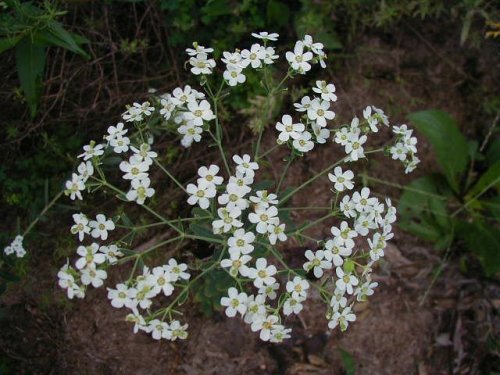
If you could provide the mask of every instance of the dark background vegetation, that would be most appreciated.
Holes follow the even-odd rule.
[[[435,107],[449,112],[468,141],[485,144],[484,157],[470,167],[474,179],[485,172],[489,154],[498,155],[497,124],[500,106],[498,60],[498,9],[493,1],[468,0],[436,1],[303,0],[299,1],[258,0],[230,1],[161,0],[117,1],[83,1],[32,2],[41,12],[34,17],[40,25],[54,18],[77,40],[78,49],[49,46],[43,51],[46,63],[33,96],[21,88],[15,49],[0,53],[0,246],[8,244],[17,232],[22,231],[61,189],[76,163],[75,156],[89,139],[99,139],[108,126],[116,123],[126,104],[146,99],[150,88],[163,92],[194,81],[185,68],[185,49],[194,41],[214,47],[218,58],[222,50],[247,47],[252,43],[251,32],[265,30],[280,33],[280,55],[307,32],[325,44],[329,57],[327,70],[297,80],[297,86],[306,87],[320,77],[334,82],[339,92],[338,112],[348,119],[369,103],[384,108],[394,122],[408,122],[407,113]],[[494,272],[484,274],[484,253],[468,252],[465,241],[451,239],[443,246],[434,247],[436,241],[424,241],[399,230],[388,255],[388,266],[380,271],[382,284],[369,308],[346,334],[325,334],[322,307],[307,309],[292,341],[281,347],[261,345],[236,321],[227,322],[217,311],[208,318],[198,311],[188,313],[193,338],[182,344],[158,344],[146,337],[134,336],[105,300],[104,291],[91,291],[85,301],[68,302],[56,286],[56,270],[75,249],[66,229],[74,209],[97,211],[106,203],[76,208],[64,199],[48,213],[27,240],[28,258],[4,266],[16,282],[0,284],[8,289],[0,298],[0,374],[88,373],[249,373],[323,374],[340,373],[391,374],[494,374],[500,371],[498,352],[498,282]],[[236,89],[222,111],[236,149],[251,139],[252,122],[259,114],[259,103],[248,100],[261,92],[258,76],[249,75],[247,85]],[[177,139],[160,138],[161,158],[180,175],[189,178],[202,160],[216,160],[216,153],[181,149]],[[382,160],[374,163],[371,175],[379,180],[395,182],[400,188],[417,177],[439,172],[431,142],[419,133],[421,167],[415,176],[395,177]],[[34,26],[11,10],[22,2],[7,1],[11,8],[3,7],[0,28],[2,37]],[[171,199],[173,186],[164,185],[153,203],[173,215],[181,210]],[[291,185],[303,175],[320,169],[322,157],[311,157],[286,180]],[[279,102],[269,115],[269,125],[274,124],[278,113],[289,111],[290,102]],[[398,187],[381,184],[375,188],[397,200],[402,192]],[[485,192],[489,202],[498,202],[498,189]],[[487,224],[499,229],[494,214]],[[470,223],[478,218],[473,216],[462,218]],[[466,199],[456,194],[458,206]],[[498,255],[492,255],[490,263],[498,261]],[[238,350],[230,346],[237,338]],[[322,159],[333,157],[324,151]]]

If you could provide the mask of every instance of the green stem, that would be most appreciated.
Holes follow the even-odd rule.
[[[294,159],[293,154],[291,154],[288,159],[287,163],[284,168],[278,184],[276,190],[276,194],[278,194],[280,190],[280,188],[283,182],[287,172],[292,163]]]
[[[183,185],[166,169],[160,162],[155,159],[153,159],[155,163],[171,180],[186,193],[188,193],[187,192]]]
[[[62,195],[63,195],[64,191],[60,191],[44,208],[41,212],[35,219],[28,227],[21,236],[25,237],[27,235],[45,214],[59,199]]]

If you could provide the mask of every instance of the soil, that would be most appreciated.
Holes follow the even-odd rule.
[[[352,354],[358,375],[429,374],[480,374],[485,368],[498,370],[498,358],[487,358],[486,339],[487,332],[500,326],[491,303],[498,305],[499,298],[497,285],[461,274],[457,261],[446,262],[444,270],[434,283],[434,272],[441,261],[441,255],[428,245],[396,229],[396,235],[387,250],[385,260],[375,272],[379,287],[369,301],[359,307],[357,321],[344,333],[328,330],[324,306],[313,292],[301,316],[287,321],[294,329],[293,338],[282,345],[262,343],[242,321],[227,318],[219,311],[209,319],[196,309],[186,308],[185,320],[189,323],[189,339],[181,342],[156,342],[144,333],[133,335],[130,325],[123,320],[123,312],[109,306],[104,288],[90,291],[85,299],[67,303],[56,284],[57,267],[46,248],[33,255],[34,271],[2,297],[3,317],[1,321],[0,350],[10,359],[9,369],[16,374],[346,374],[342,351]],[[394,34],[365,37],[347,58],[338,61],[327,73],[337,86],[339,100],[335,107],[338,118],[347,119],[361,112],[365,105],[372,104],[385,109],[393,122],[404,122],[406,114],[418,109],[437,108],[449,111],[463,125],[476,113],[470,110],[475,101],[462,92],[464,85],[495,85],[487,70],[492,64],[486,52],[476,57],[474,51],[465,51],[458,47],[459,36],[454,34],[447,39],[436,39],[431,26],[425,35],[407,29]],[[341,151],[329,144],[291,168],[284,184],[295,186],[340,157]],[[410,179],[397,163],[376,157],[369,170],[373,177],[405,185]],[[325,205],[330,186],[326,177],[294,197],[292,206]],[[423,138],[419,136],[419,155],[423,161],[415,177],[435,170],[432,152]],[[270,155],[269,161],[277,179],[284,164],[281,151]],[[372,189],[397,201],[398,190],[388,186],[371,184]],[[108,284],[127,276],[129,270],[122,268],[111,273]],[[472,78],[466,72],[466,64],[476,58],[477,72]],[[272,129],[266,133],[263,149],[272,147],[275,137]],[[317,217],[300,213],[292,218],[298,223]],[[300,252],[290,251],[286,256],[292,261],[301,257]],[[382,132],[373,144],[382,143],[389,133]],[[327,233],[319,231],[310,234],[319,238]]]

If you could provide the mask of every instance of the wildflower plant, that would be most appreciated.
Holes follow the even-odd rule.
[[[387,241],[392,238],[392,226],[396,219],[396,210],[389,199],[381,200],[373,195],[367,187],[356,186],[356,176],[349,168],[351,163],[368,158],[371,154],[384,153],[403,163],[408,174],[418,163],[415,137],[406,125],[393,126],[395,141],[381,148],[369,149],[366,142],[383,126],[389,127],[389,120],[381,109],[369,105],[363,110],[361,119],[355,117],[346,124],[337,122],[335,113],[336,89],[333,83],[319,80],[307,95],[294,104],[295,114],[284,114],[275,124],[274,132],[264,132],[265,126],[260,127],[252,148],[231,156],[223,146],[223,126],[219,112],[222,103],[231,93],[232,87],[245,84],[247,71],[254,70],[261,73],[263,86],[269,98],[282,92],[293,77],[306,74],[316,66],[325,67],[327,57],[322,44],[316,42],[308,35],[296,42],[293,49],[284,53],[287,69],[279,83],[273,84],[271,66],[278,63],[279,55],[272,43],[278,39],[278,34],[262,32],[252,34],[257,40],[246,50],[223,51],[220,63],[212,57],[213,49],[195,43],[188,49],[186,66],[197,79],[197,86],[178,87],[171,92],[152,97],[149,101],[128,106],[119,123],[109,127],[101,142],[92,141],[84,147],[77,170],[66,183],[66,195],[73,200],[80,200],[97,191],[109,191],[118,199],[142,208],[155,221],[135,227],[125,215],[98,214],[94,217],[83,213],[74,214],[70,231],[79,242],[74,263],[67,262],[58,273],[59,285],[66,290],[69,298],[83,298],[91,286],[96,288],[104,285],[109,267],[131,262],[133,266],[129,278],[107,288],[111,306],[125,310],[126,320],[132,323],[134,332],[146,331],[155,339],[186,339],[188,326],[179,307],[187,301],[195,283],[216,270],[226,272],[230,277],[220,303],[228,317],[240,317],[263,341],[279,342],[291,336],[291,329],[284,324],[286,317],[300,313],[312,289],[317,289],[324,304],[329,329],[339,326],[343,332],[356,318],[353,307],[373,294],[377,283],[372,281],[372,269],[383,255]],[[212,142],[217,147],[221,163],[207,160],[200,166],[195,180],[182,183],[159,160],[153,137],[160,132],[175,134],[185,148]],[[292,207],[287,206],[293,196],[320,178],[329,179],[332,187],[330,205],[324,208],[325,215],[312,222],[297,226],[288,219]],[[283,189],[283,181],[292,164],[319,147],[342,147],[346,155],[295,188]],[[152,181],[150,172],[159,169],[182,190],[192,216],[185,218],[168,218],[149,204],[160,181]],[[212,256],[186,264],[181,253],[167,260],[163,264],[144,264],[146,254],[163,251],[168,246],[177,249],[190,241],[204,241],[214,249]],[[258,178],[265,164],[261,160],[278,148],[286,148],[290,155],[279,180],[267,184]],[[134,234],[137,229],[159,228],[163,226],[169,238],[135,251]],[[289,240],[313,243],[314,247],[304,251],[302,268],[292,268],[282,254]],[[303,234],[305,230],[337,217],[338,223],[330,228],[330,237],[317,240]],[[263,137],[274,137],[277,144],[264,152],[262,146]],[[114,171],[104,167],[108,158],[121,159]]]

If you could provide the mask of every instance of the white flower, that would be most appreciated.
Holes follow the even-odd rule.
[[[313,91],[320,94],[322,99],[327,101],[334,102],[337,100],[337,96],[335,94],[336,89],[333,83],[328,84],[324,81],[318,81],[320,80],[316,81],[316,87],[313,87]]]
[[[206,54],[211,53],[213,52],[213,48],[207,48],[198,44],[197,42],[193,42],[193,48],[187,48],[186,51],[189,56],[196,56],[196,55],[201,53]]]
[[[264,31],[262,32],[256,33],[252,33],[251,35],[256,38],[259,39],[273,41],[277,41],[279,34],[275,33],[269,33]]]
[[[77,254],[81,256],[76,262],[76,268],[80,270],[84,268],[95,268],[96,265],[104,263],[106,260],[106,256],[103,254],[98,252],[99,248],[99,244],[93,243],[88,246],[79,246],[77,249]]]
[[[340,209],[345,216],[349,218],[356,217],[357,213],[355,209],[355,205],[350,196],[346,195],[345,195],[339,205]]]
[[[236,86],[236,85],[244,83],[246,81],[246,77],[242,72],[242,68],[229,65],[228,65],[226,70],[224,71],[223,76],[223,77],[227,82],[229,86]]]
[[[277,241],[278,240],[282,242],[286,241],[287,240],[287,236],[284,231],[285,231],[285,224],[278,225],[270,224],[267,229],[268,229],[268,237],[270,244],[275,245]]]
[[[194,56],[189,59],[189,63],[192,65],[191,72],[196,75],[208,75],[212,73],[212,69],[216,66],[215,59],[209,59],[207,54],[203,53],[198,53],[194,58]]]
[[[381,109],[377,108],[374,106],[367,106],[363,111],[363,116],[367,121],[370,128],[373,132],[378,132],[377,124],[378,125],[381,121],[384,125],[388,126],[389,125],[388,118]],[[372,114],[372,110],[374,111],[373,116]]]
[[[98,288],[103,285],[103,280],[107,279],[107,275],[106,271],[98,269],[92,267],[88,267],[81,270],[81,280],[83,285],[91,285],[96,288]]]
[[[322,51],[324,47],[324,45],[323,44],[318,42],[314,43],[312,38],[311,36],[306,34],[303,39],[302,42],[307,48],[311,49],[312,52],[320,56],[324,56],[324,52]]]
[[[362,236],[366,236],[368,234],[370,229],[376,229],[378,226],[375,219],[375,214],[373,211],[368,213],[364,213],[358,216],[355,221],[354,226],[355,231]]]
[[[407,159],[407,155],[409,151],[408,149],[403,142],[399,142],[395,144],[397,145],[392,146],[389,151],[390,151],[392,159],[397,160],[404,161]]]
[[[339,130],[336,131],[335,136],[335,140],[334,138],[335,143],[345,146],[349,141],[349,137],[351,133],[350,129],[346,127],[344,127]]]
[[[304,279],[299,276],[295,276],[293,280],[289,280],[286,285],[286,289],[289,294],[290,292],[293,297],[306,297],[307,295],[307,291],[309,288],[309,283]]]
[[[344,263],[343,257],[349,257],[352,253],[352,248],[346,247],[339,244],[341,237],[337,237],[333,240],[328,240],[325,244],[325,258],[329,261],[333,263],[336,267],[340,266]]]
[[[327,124],[327,120],[331,120],[335,118],[335,113],[329,110],[330,104],[328,101],[324,100],[321,101],[317,100],[313,100],[310,107],[307,111],[307,115],[310,120],[314,121],[321,127],[325,127]]]
[[[110,142],[110,146],[113,147],[113,151],[116,153],[122,153],[127,152],[129,148],[130,140],[128,137],[115,137],[117,138],[113,138]]]
[[[193,121],[189,121],[182,125],[178,128],[178,132],[184,136],[181,141],[181,144],[185,147],[190,147],[193,141],[198,142],[201,140],[201,135],[203,131],[202,127],[194,125]]]
[[[355,192],[352,196],[352,200],[355,205],[356,210],[359,212],[366,212],[371,211],[373,206],[377,203],[377,198],[373,197],[370,198],[370,190],[368,187],[364,187],[360,192]]]
[[[89,225],[92,229],[91,236],[95,238],[101,238],[101,240],[106,240],[108,237],[108,231],[111,231],[115,229],[115,224],[111,219],[107,219],[103,214],[98,214],[95,221],[93,220],[89,222]]]
[[[88,179],[88,178],[94,174],[94,168],[91,162],[92,161],[86,161],[80,163],[77,168],[78,173],[81,180],[84,184]]]
[[[186,264],[184,263],[177,263],[177,262],[174,258],[170,258],[172,259],[169,259],[168,264],[164,265],[165,270],[170,273],[171,282],[174,283],[180,279],[187,280],[190,278],[190,273],[186,272],[188,268]]]
[[[134,323],[134,325],[133,332],[136,333],[140,330],[146,330],[147,328],[146,323],[143,316],[139,313],[137,309],[133,309],[133,313],[127,315],[126,317],[126,321]]]
[[[169,120],[170,119],[175,108],[175,105],[170,94],[168,94],[168,95],[161,99],[160,102],[161,106],[160,113],[163,116],[165,120]]]
[[[355,293],[357,301],[361,302],[366,300],[367,297],[373,295],[374,293],[374,288],[378,287],[378,282],[372,282],[369,280],[356,289]]]
[[[179,321],[175,320],[171,322],[170,323],[169,329],[167,332],[165,338],[170,339],[168,340],[175,341],[177,338],[182,339],[186,339],[188,336],[187,330],[188,326],[188,324],[181,325]]]
[[[233,160],[237,165],[236,169],[239,173],[244,174],[249,176],[253,176],[255,172],[253,171],[259,169],[259,167],[258,163],[254,162],[251,161],[250,155],[246,154],[244,154],[244,155],[240,157],[239,155],[233,155]]]
[[[274,60],[278,59],[279,57],[280,56],[275,53],[275,48],[269,46],[265,48],[265,57],[263,61],[264,63],[269,65],[274,63]]]
[[[236,207],[230,209],[228,208],[219,208],[217,212],[220,219],[218,220],[214,220],[212,224],[214,234],[229,232],[233,227],[239,228],[243,226],[243,223],[238,219],[241,215],[241,210]]]
[[[266,57],[266,51],[264,47],[256,43],[251,46],[250,50],[245,49],[241,51],[242,62],[247,66],[250,65],[254,69],[262,67],[262,62]]]
[[[346,189],[353,189],[354,185],[352,181],[354,175],[352,171],[350,170],[343,172],[341,167],[337,166],[334,170],[334,174],[328,173],[328,177],[331,182],[334,183],[334,187],[338,192],[342,192]]]
[[[314,134],[316,138],[317,143],[322,144],[326,143],[330,135],[330,130],[325,128],[320,127],[316,122],[311,122],[311,126]]]
[[[345,151],[350,157],[353,161],[357,161],[360,158],[364,158],[364,150],[362,146],[367,140],[367,136],[365,135],[359,136],[359,131],[349,134],[348,140],[345,146]]]
[[[147,323],[148,324],[145,331],[149,333],[151,333],[153,339],[158,340],[165,338],[170,327],[166,322],[161,321],[158,319],[154,319]]]
[[[350,228],[346,221],[342,221],[339,228],[332,226],[331,231],[332,235],[335,237],[335,241],[338,246],[342,246],[351,249],[355,246],[354,242],[352,238],[357,237],[358,233]]]
[[[247,300],[247,308],[246,312],[244,316],[244,322],[248,324],[252,324],[256,320],[264,318],[266,313],[265,296],[260,294],[256,296],[250,295]]]
[[[186,188],[186,192],[190,195],[187,201],[191,205],[198,204],[201,209],[207,209],[210,205],[209,199],[216,197],[216,190],[214,185],[207,183],[201,180],[198,185],[188,184]]]
[[[182,88],[178,87],[173,90],[171,99],[172,103],[176,106],[181,106],[190,102],[195,102],[196,100],[196,95],[195,90],[194,90],[188,85],[186,85],[183,90]]]
[[[267,266],[267,260],[264,258],[258,258],[256,261],[255,268],[250,268],[248,274],[248,278],[254,279],[253,283],[258,289],[265,285],[273,285],[276,281],[275,277],[273,277],[277,272],[276,266],[272,265]]]
[[[275,300],[277,296],[276,292],[279,288],[279,282],[278,284],[277,282],[270,285],[264,285],[260,287],[258,291],[259,295],[263,295],[271,300]]]
[[[245,314],[247,307],[246,303],[248,298],[247,294],[242,292],[239,294],[237,289],[233,287],[228,289],[228,297],[222,297],[220,301],[221,305],[226,307],[225,312],[228,317],[234,317],[239,312],[242,316]]]
[[[172,277],[172,272],[169,272],[171,268],[162,266],[164,267],[157,267],[153,268],[152,272],[152,276],[154,280],[155,287],[153,287],[159,291],[157,292],[162,291],[165,296],[171,296],[174,290],[174,286],[172,284],[172,280],[176,276]]]
[[[277,216],[278,214],[278,210],[275,206],[271,206],[267,208],[261,206],[257,206],[254,213],[250,213],[248,217],[250,222],[256,224],[256,232],[263,234],[268,232],[268,225],[275,225],[279,224],[279,220]]]
[[[267,190],[258,190],[260,191],[256,191],[256,196],[252,196],[248,199],[252,202],[258,206],[264,207],[266,208],[270,206],[271,204],[275,205],[278,204],[277,195],[272,193],[268,194]]]
[[[229,183],[226,187],[226,193],[219,196],[218,199],[219,204],[223,205],[227,205],[227,209],[233,209],[231,208],[236,207],[242,210],[246,209],[248,206],[248,201],[244,197],[248,192],[249,188],[246,186],[240,186],[233,183]]]
[[[406,165],[405,172],[407,174],[413,172],[416,168],[419,163],[420,163],[420,159],[416,156],[415,155],[411,158],[413,159]]]
[[[80,176],[74,173],[72,175],[72,179],[66,182],[65,186],[66,188],[66,194],[70,195],[70,199],[74,200],[77,198],[82,201],[82,196],[81,191],[85,190],[85,185]]]
[[[91,229],[88,225],[89,221],[86,216],[82,213],[78,213],[80,214],[73,214],[72,216],[75,223],[70,229],[72,234],[76,234],[78,233],[80,243],[82,240],[83,242],[84,235],[90,233],[90,229]]]
[[[302,41],[297,41],[294,48],[294,52],[290,51],[286,52],[286,58],[292,68],[293,69],[302,74],[304,74],[312,68],[309,62],[313,57],[313,54],[310,52],[304,52],[304,45]]]
[[[318,250],[314,253],[310,250],[305,251],[305,257],[309,260],[304,263],[303,267],[308,273],[312,268],[313,273],[316,278],[321,278],[323,275],[323,269],[332,269],[332,264],[325,259],[324,261],[325,255],[323,250]]]
[[[336,274],[338,278],[335,284],[338,289],[342,291],[346,290],[345,291],[352,296],[353,292],[353,286],[357,286],[359,282],[359,280],[351,273],[345,273],[343,269],[341,267],[337,267],[336,270]]]
[[[299,139],[302,133],[305,129],[304,124],[300,123],[296,123],[294,124],[290,115],[283,115],[282,122],[277,122],[276,128],[280,133],[278,139],[282,142],[287,142],[290,138],[295,139]]]
[[[201,177],[197,180],[198,184],[200,184],[202,180],[209,184],[217,185],[221,185],[223,182],[223,177],[216,175],[218,174],[220,170],[219,166],[211,164],[208,168],[205,166],[200,167],[198,170],[198,175]]]
[[[147,164],[147,165],[151,165],[153,162],[152,158],[153,159],[157,157],[158,156],[157,152],[151,151],[151,145],[147,143],[142,143],[138,149],[133,146],[130,147],[131,149],[134,153],[133,157],[134,159],[132,160],[137,160],[137,162],[143,162]]]
[[[244,62],[242,62],[241,52],[237,51],[233,52],[233,53],[226,51],[223,52],[223,56],[221,59],[222,62],[226,64],[228,71],[230,67],[231,68],[238,68],[242,69],[246,66]]]
[[[275,324],[271,330],[271,336],[269,340],[271,342],[275,343],[279,343],[283,342],[283,340],[292,337],[290,336],[291,328],[286,328],[282,325],[277,325]]]
[[[123,256],[123,254],[120,250],[116,245],[112,244],[113,245],[105,246],[101,246],[99,250],[101,252],[106,256],[106,260],[107,260],[109,264],[115,264],[118,260],[118,258]]]
[[[124,128],[124,124],[121,122],[115,126],[111,126],[107,128],[108,135],[104,136],[104,137],[108,142],[114,139],[123,137],[128,131],[129,130]]]
[[[131,308],[133,307],[132,299],[130,297],[129,289],[126,284],[121,283],[116,285],[116,289],[107,288],[108,292],[107,298],[111,301],[111,305],[116,308],[120,308],[124,307]]]
[[[101,143],[96,145],[95,141],[91,141],[88,145],[83,146],[84,153],[83,153],[77,156],[80,158],[84,157],[83,158],[85,161],[90,159],[94,157],[95,156],[99,156],[104,154],[104,147]]]
[[[283,311],[284,315],[288,316],[292,314],[299,314],[301,310],[302,312],[303,306],[301,302],[303,302],[305,298],[296,296],[298,297],[291,296],[285,300],[283,307]]]
[[[229,248],[229,251],[234,250],[241,252],[241,254],[249,254],[254,250],[254,246],[252,244],[255,240],[255,234],[251,232],[247,232],[243,229],[237,229],[230,238],[229,236],[227,243]]]
[[[271,330],[276,328],[276,323],[278,323],[279,319],[276,315],[268,315],[270,316],[259,317],[259,319],[254,320],[251,325],[251,329],[254,333],[260,330],[260,339],[264,341],[269,341],[271,337]]]
[[[61,288],[66,289],[67,295],[69,299],[73,299],[76,295],[77,298],[84,298],[85,294],[83,287],[79,286],[74,279],[73,275],[70,272],[74,270],[67,265],[69,264],[65,264],[60,270],[57,275],[59,280],[58,279],[58,284]]]
[[[141,180],[147,178],[148,176],[149,165],[145,161],[140,161],[136,158],[130,158],[130,161],[122,161],[119,165],[119,169],[124,172],[123,179],[130,180]]]
[[[338,312],[338,311],[334,313],[332,319],[329,321],[328,326],[330,329],[334,329],[337,325],[340,325],[341,331],[345,331],[348,327],[349,322],[353,322],[357,319],[356,318],[355,314],[351,312],[351,307],[346,307],[341,311],[343,312]]]
[[[230,248],[229,251],[230,258],[221,260],[220,265],[225,268],[230,268],[229,272],[231,276],[236,277],[239,273],[245,277],[248,275],[249,269],[245,264],[249,262],[252,258],[248,255],[242,255],[238,249],[234,248]]]
[[[199,102],[189,102],[187,105],[189,111],[184,115],[187,120],[192,120],[194,125],[201,126],[203,125],[203,121],[210,121],[215,117],[211,109],[210,103],[206,100],[203,100]]]
[[[150,187],[150,178],[145,178],[140,180],[136,179],[131,181],[131,189],[126,195],[127,200],[131,201],[135,201],[140,205],[144,204],[146,198],[150,198],[154,195],[155,191],[154,189]]]
[[[123,119],[128,122],[138,122],[143,120],[144,116],[150,116],[155,109],[147,100],[141,104],[134,102],[133,105],[128,108],[126,112],[121,115]]]
[[[331,299],[330,301],[330,305],[334,311],[338,311],[340,308],[344,308],[345,307],[347,303],[347,299],[345,296],[345,290],[343,290],[335,289],[334,294]]]
[[[311,100],[309,96],[303,96],[300,103],[294,103],[294,106],[298,112],[306,112],[311,106],[312,101]]]
[[[302,152],[307,152],[313,149],[314,147],[314,142],[311,141],[312,136],[311,135],[308,131],[305,131],[301,133],[299,138],[293,140],[293,147],[299,151]]]

